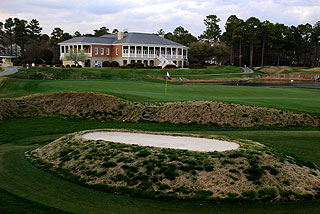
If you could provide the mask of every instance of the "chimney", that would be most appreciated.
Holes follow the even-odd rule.
[[[118,32],[117,35],[118,40],[124,39],[123,38],[124,32]]]

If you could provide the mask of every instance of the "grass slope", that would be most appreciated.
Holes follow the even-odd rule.
[[[57,68],[35,67],[31,67],[29,70],[25,68],[20,69],[19,72],[10,77],[25,79],[86,79],[107,79],[112,80],[120,79],[133,80],[148,79],[152,76],[165,76],[168,71],[171,74],[177,75],[186,74],[211,74],[234,73],[239,73],[243,72],[243,69],[233,66],[223,66],[219,67],[213,67],[205,69],[136,69],[114,68]]]
[[[294,111],[303,113],[320,114],[320,94],[318,89],[292,88],[263,88],[243,87],[216,85],[196,85],[168,84],[168,91],[166,97],[164,93],[165,87],[164,81],[155,81],[151,82],[147,81],[111,80],[56,80],[52,81],[48,80],[29,80],[7,79],[0,89],[0,98],[11,97],[16,97],[38,93],[48,93],[64,91],[87,91],[111,94],[128,100],[142,102],[150,102],[159,101],[163,102],[172,101],[201,100],[212,100],[249,105],[271,107],[286,110]]]
[[[10,197],[5,197],[0,199],[1,206],[5,208],[5,213],[13,213],[18,205],[26,201],[21,197],[52,207],[77,213],[194,213],[207,213],[211,212],[220,213],[287,213],[289,209],[291,213],[320,213],[320,205],[319,200],[291,203],[277,203],[273,204],[263,203],[236,204],[230,203],[187,203],[167,202],[139,199],[114,195],[92,190],[64,181],[44,172],[30,164],[24,157],[24,151],[46,144],[59,137],[67,133],[86,129],[107,128],[120,128],[145,130],[154,131],[185,131],[190,130],[207,131],[199,126],[192,127],[188,126],[149,124],[151,123],[130,123],[108,122],[103,123],[96,121],[52,119],[43,119],[31,118],[29,119],[4,121],[0,123],[0,188],[10,193]],[[306,151],[310,154],[309,158],[315,159],[320,163],[320,157],[314,156],[312,152],[320,149],[320,145],[316,143],[314,148],[311,149],[303,146],[309,144],[309,141],[294,140],[298,136],[288,134],[296,131],[280,131],[273,131],[280,137],[284,132],[286,137],[289,135],[290,141],[299,143],[303,150],[295,152],[297,156],[303,155]],[[318,141],[320,134],[318,130],[310,130],[306,132],[300,131],[299,135],[309,134],[314,133],[310,137],[310,141]],[[275,148],[281,147],[286,150],[297,143],[284,145],[274,137]],[[31,206],[36,211],[33,213],[43,213],[42,208],[37,209],[37,205],[31,203],[29,208],[20,213],[27,213]],[[265,142],[266,138],[262,131],[254,131],[256,136],[260,138],[260,142]],[[230,136],[234,135],[234,131],[224,131],[224,133],[229,133]],[[16,199],[8,205],[11,196]]]

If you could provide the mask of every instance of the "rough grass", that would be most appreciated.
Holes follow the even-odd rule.
[[[316,114],[320,115],[320,106],[318,89],[288,88],[267,88],[239,87],[216,85],[196,85],[168,84],[167,97],[164,93],[165,86],[164,82],[129,81],[119,80],[120,81],[98,80],[61,80],[57,81],[37,80],[27,80],[7,79],[0,89],[0,98],[11,97],[19,97],[25,95],[44,93],[49,93],[65,91],[85,91],[105,93],[113,95],[136,102],[157,102],[201,100],[210,100],[256,106],[261,106],[306,113]]]
[[[8,99],[0,100],[0,119],[19,116],[24,117],[34,116],[57,117],[74,118],[108,120],[116,120],[137,121],[145,119],[143,115],[148,114],[148,120],[156,122],[164,122],[190,124],[190,123],[205,124],[212,126],[246,127],[259,126],[312,126],[316,127],[319,126],[319,118],[304,114],[300,114],[268,108],[246,106],[235,104],[228,104],[216,102],[204,101],[195,101],[171,103],[160,103],[152,105],[135,103],[102,94],[89,93],[65,92],[47,95],[33,96],[24,98],[26,106],[27,113],[23,113],[14,100]]]
[[[309,68],[304,68],[285,66],[266,66],[264,67],[256,67],[255,69],[260,72],[270,74],[282,74],[299,73],[314,73],[316,74],[320,72],[320,68],[319,67]]]
[[[107,191],[134,196],[163,199],[172,199],[215,200],[219,199],[238,200],[260,200],[267,201],[290,200],[299,200],[307,195],[311,198],[317,197],[318,193],[314,188],[320,188],[320,172],[315,165],[311,169],[305,166],[297,160],[250,141],[239,141],[241,148],[235,151],[228,151],[218,154],[214,152],[210,153],[191,152],[183,150],[165,149],[100,141],[86,141],[81,138],[82,133],[65,136],[44,147],[35,150],[27,155],[36,165],[74,182]],[[242,197],[242,192],[254,191],[258,197],[250,198]],[[282,198],[279,191],[291,192],[290,197]],[[289,179],[290,186],[283,182]],[[272,192],[269,187],[273,187]]]

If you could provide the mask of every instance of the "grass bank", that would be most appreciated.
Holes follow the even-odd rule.
[[[0,89],[0,98],[4,98],[17,97],[35,94],[49,93],[65,91],[96,92],[109,94],[132,101],[139,102],[163,102],[197,100],[211,100],[248,105],[270,107],[285,110],[293,111],[301,113],[320,114],[320,96],[319,89],[295,88],[266,88],[233,86],[215,85],[189,85],[173,83],[168,83],[167,95],[165,95],[165,81],[141,81],[119,80],[37,80],[15,79],[9,78],[5,80]]]
[[[116,80],[120,79],[125,80],[133,80],[150,79],[151,76],[159,76],[157,77],[165,76],[167,72],[174,75],[189,74],[210,74],[233,73],[240,73],[244,71],[241,68],[233,66],[223,66],[219,67],[215,67],[204,69],[136,69],[114,68],[73,68],[33,67],[29,69],[23,68],[10,77],[24,79],[35,79],[39,80],[44,79],[101,79]]]
[[[246,204],[222,203],[188,203],[156,201],[119,196],[85,188],[57,178],[35,167],[24,158],[24,151],[46,144],[67,133],[88,129],[107,128],[119,128],[156,131],[167,131],[178,132],[182,131],[195,132],[207,132],[214,135],[218,130],[209,130],[201,126],[184,126],[176,125],[145,123],[99,122],[100,121],[73,120],[31,118],[27,119],[18,119],[0,122],[0,172],[0,188],[6,191],[0,199],[1,209],[5,209],[5,213],[14,213],[17,206],[23,203],[28,204],[27,210],[22,211],[34,210],[34,213],[45,213],[43,209],[53,209],[51,207],[76,213],[183,213],[208,213],[212,212],[219,213],[285,213],[289,211],[293,213],[320,213],[320,204],[318,200],[292,203],[250,203]],[[317,142],[320,136],[320,131],[315,129],[305,130],[275,130],[271,133],[287,139],[287,143],[272,137],[267,144],[273,143],[275,148],[288,150],[292,147],[297,148],[295,154],[300,157],[307,153],[306,160],[316,160],[320,162],[319,154],[312,152],[320,150],[319,144],[309,145],[310,141]],[[225,135],[234,136],[249,136],[258,138],[260,142],[265,143],[268,131],[258,130],[245,130],[221,130]],[[308,140],[303,140],[306,133],[310,136]],[[29,203],[24,199],[27,199],[39,204]],[[45,205],[47,208],[39,207],[38,204]]]

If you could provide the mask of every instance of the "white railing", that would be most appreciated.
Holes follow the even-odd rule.
[[[136,55],[133,53],[123,53],[122,57],[123,55],[123,57],[138,58],[142,58],[140,57],[147,58],[157,58],[157,55],[153,54],[136,54]],[[187,59],[187,56],[179,55],[173,55],[171,56],[170,54],[164,55],[166,54],[160,54],[160,57],[162,57],[170,59]]]
[[[69,54],[69,52],[67,53],[60,53],[60,57],[63,57],[67,54]],[[91,53],[85,53],[86,56],[91,57],[92,57]]]

